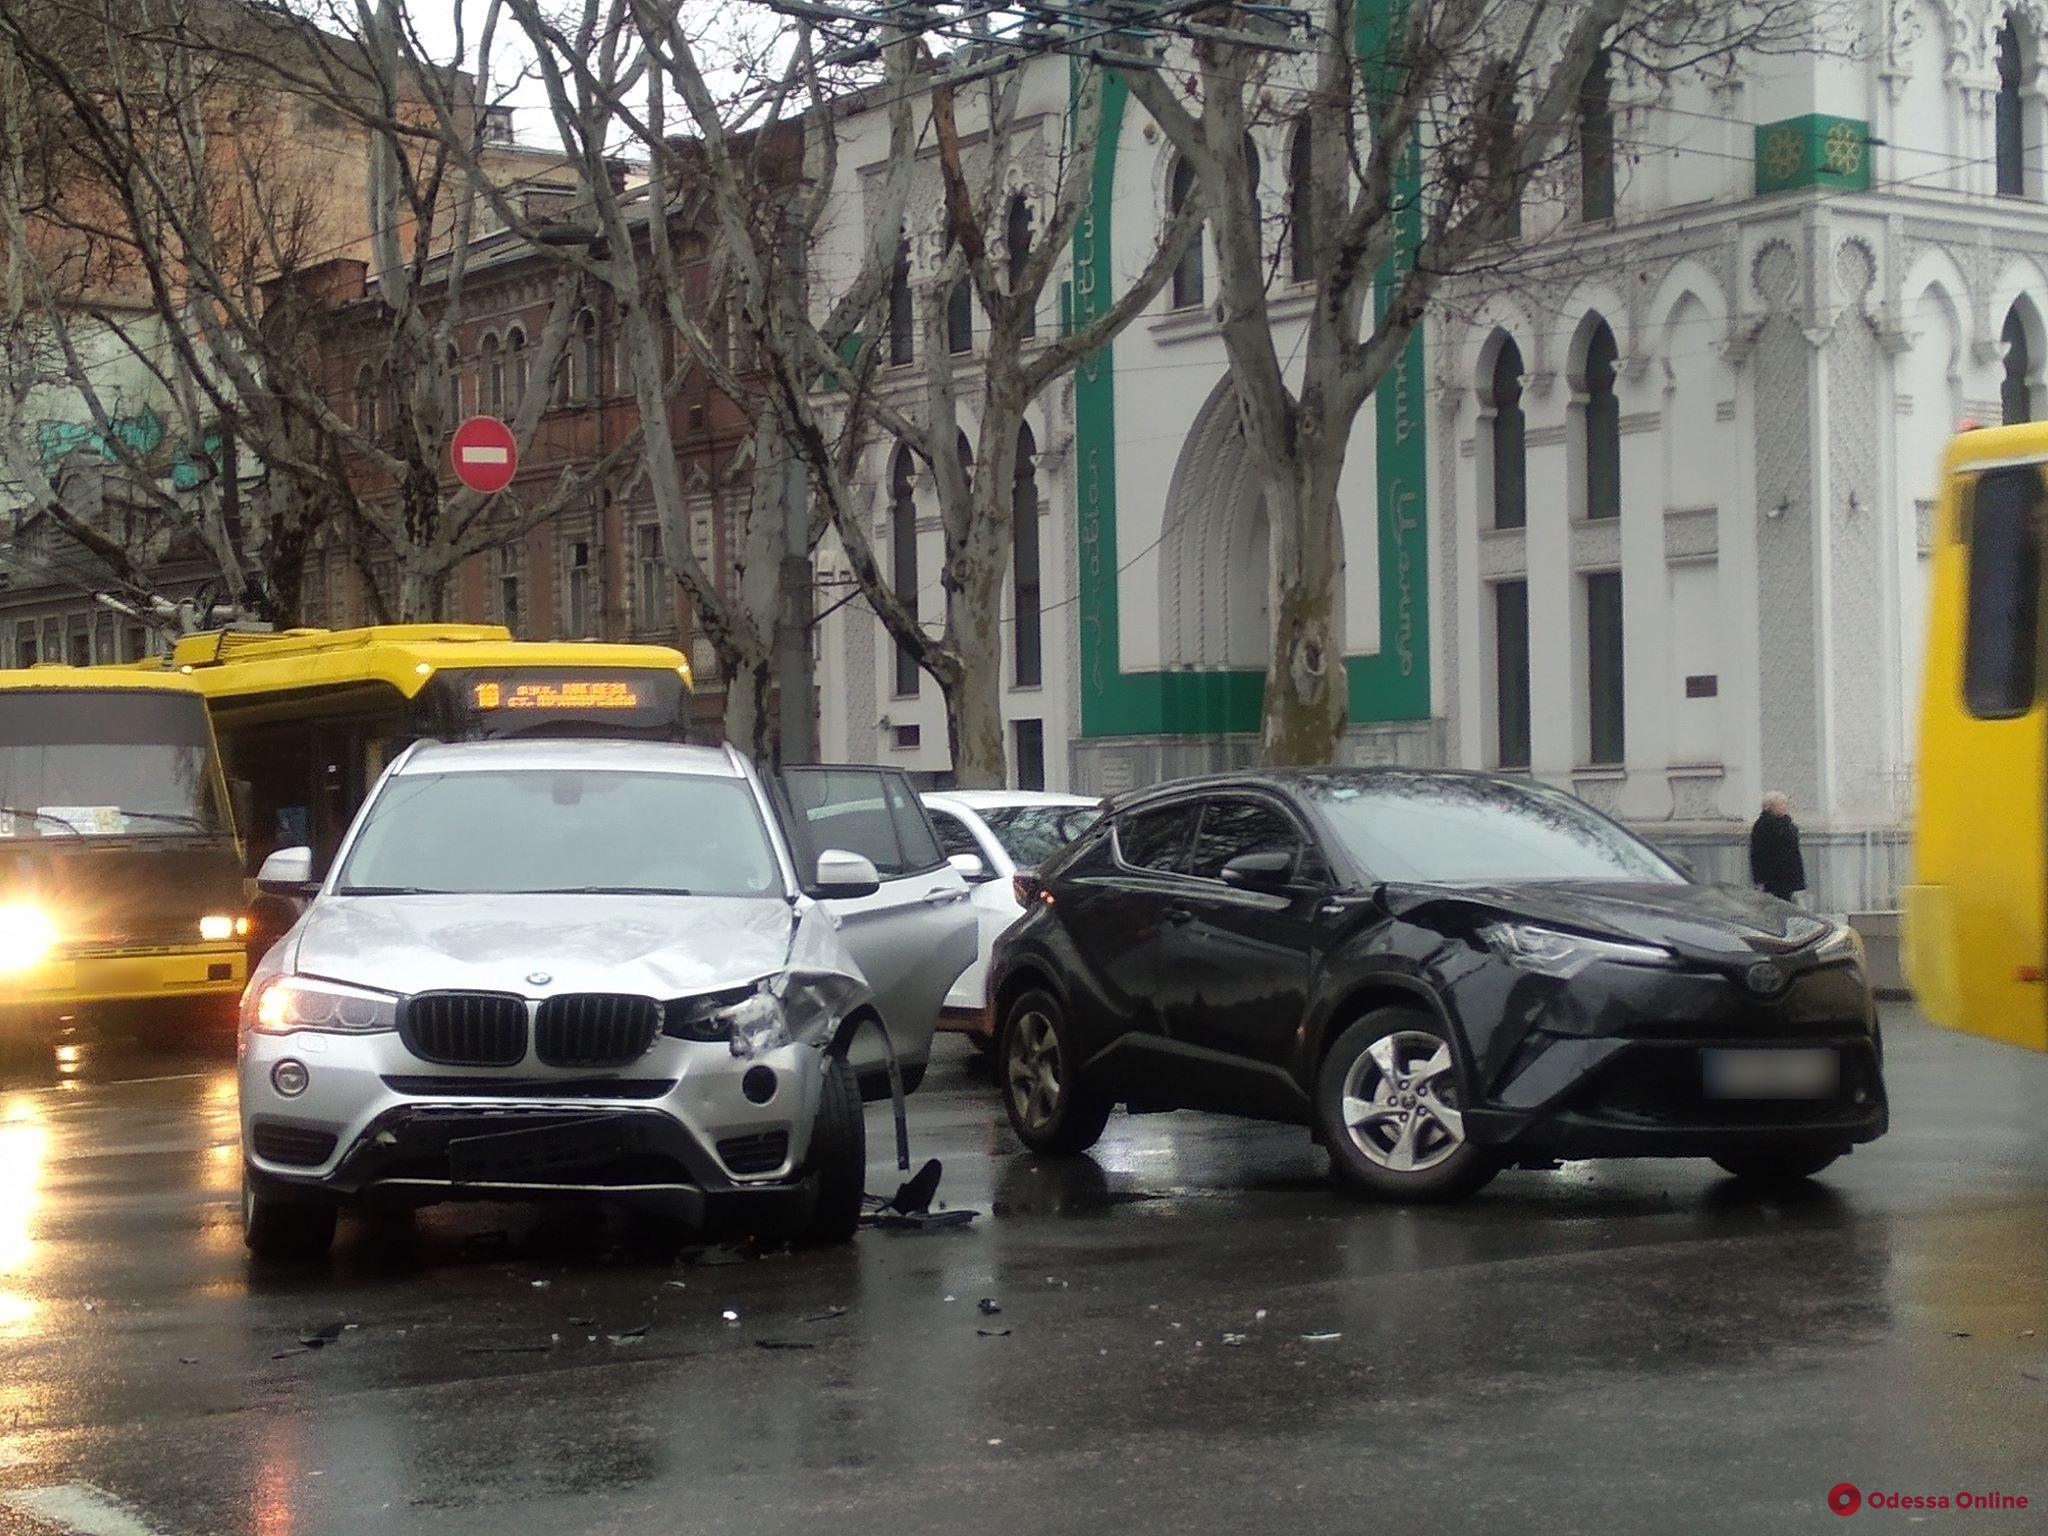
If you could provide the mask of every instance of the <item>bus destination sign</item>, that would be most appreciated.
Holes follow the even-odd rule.
[[[477,681],[471,686],[472,703],[477,710],[490,712],[503,711],[630,711],[642,707],[641,693],[635,682],[623,679],[592,679],[570,678],[540,680],[530,679],[511,681]]]

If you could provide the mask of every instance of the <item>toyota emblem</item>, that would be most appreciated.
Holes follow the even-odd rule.
[[[537,971],[527,974],[526,981],[530,986],[541,987],[548,985],[553,979],[550,973]]]
[[[1747,984],[1753,992],[1764,996],[1774,995],[1785,989],[1788,979],[1784,970],[1776,963],[1765,961],[1753,965],[1748,971],[1746,977]]]

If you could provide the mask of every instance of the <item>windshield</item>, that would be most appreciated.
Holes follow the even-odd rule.
[[[1380,774],[1361,779],[1310,779],[1302,793],[1323,812],[1337,838],[1376,880],[1419,883],[1488,884],[1533,881],[1632,881],[1680,883],[1684,878],[1653,849],[1568,795],[1548,789],[1487,779],[1419,774]]]
[[[773,850],[751,790],[742,781],[676,774],[601,771],[511,770],[407,775],[392,780],[374,801],[337,884],[338,894],[497,893],[686,894],[720,896],[781,895],[783,889]]]
[[[228,831],[204,701],[196,695],[165,691],[23,689],[0,694],[0,839],[67,839],[118,836],[223,837]]]
[[[978,812],[1017,867],[1032,870],[1076,838],[1099,818],[1099,807],[1087,806],[984,807]]]

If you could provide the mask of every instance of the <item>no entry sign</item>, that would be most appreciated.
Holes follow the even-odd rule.
[[[504,490],[513,480],[517,466],[517,449],[512,433],[501,420],[488,416],[474,416],[462,422],[450,439],[454,474],[463,485],[480,493],[491,494]]]

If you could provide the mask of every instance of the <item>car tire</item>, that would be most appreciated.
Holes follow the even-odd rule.
[[[287,1199],[265,1188],[265,1180],[244,1166],[242,1206],[245,1245],[256,1259],[268,1261],[310,1264],[325,1257],[331,1248],[337,1224],[337,1208],[331,1201],[316,1199]]]
[[[812,1130],[806,1168],[814,1187],[814,1204],[801,1238],[807,1243],[821,1246],[848,1242],[855,1234],[863,1211],[866,1171],[866,1125],[858,1075],[844,1055],[828,1054],[822,1097]]]
[[[1497,1155],[1466,1138],[1459,1106],[1461,1081],[1455,1043],[1435,1017],[1413,1008],[1388,1008],[1374,1011],[1345,1030],[1328,1050],[1317,1076],[1314,1100],[1316,1123],[1331,1160],[1331,1176],[1348,1192],[1395,1203],[1433,1203],[1460,1200],[1477,1191],[1501,1170]]]
[[[1081,1076],[1079,1045],[1066,1011],[1050,993],[1034,989],[1021,995],[1012,1005],[998,1038],[996,1079],[1012,1128],[1028,1148],[1041,1153],[1070,1154],[1086,1151],[1100,1139],[1115,1100],[1091,1088]]]
[[[1743,1183],[1759,1187],[1787,1187],[1814,1177],[1845,1155],[1842,1148],[1795,1153],[1763,1152],[1717,1155],[1711,1160],[1730,1175]]]

